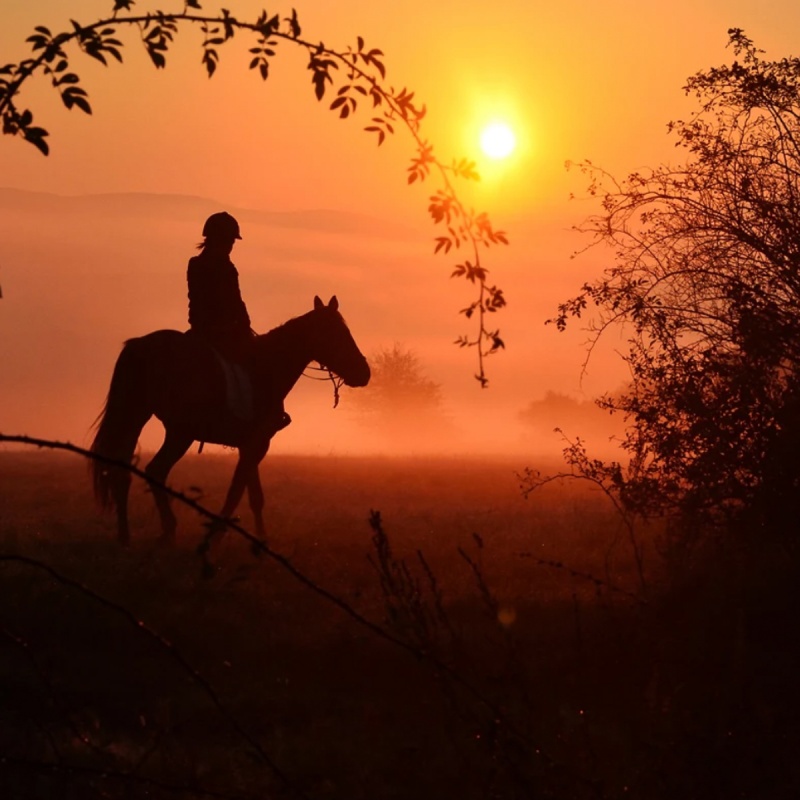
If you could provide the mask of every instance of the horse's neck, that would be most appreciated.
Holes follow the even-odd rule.
[[[256,345],[253,373],[257,382],[262,383],[281,397],[286,397],[300,377],[312,358],[308,341],[307,327],[304,323],[304,316],[294,319],[258,338]]]

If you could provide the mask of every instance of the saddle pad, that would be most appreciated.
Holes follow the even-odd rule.
[[[215,355],[223,370],[226,392],[226,405],[231,414],[242,421],[252,421],[254,417],[253,390],[251,380],[243,367],[224,358],[218,351],[214,350]]]

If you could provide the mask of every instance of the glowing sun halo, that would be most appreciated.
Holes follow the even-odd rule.
[[[509,126],[504,123],[497,122],[489,125],[482,131],[480,139],[481,147],[485,154],[494,159],[501,159],[510,155],[516,144],[516,140],[513,132]]]

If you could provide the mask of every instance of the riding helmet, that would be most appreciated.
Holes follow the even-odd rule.
[[[241,239],[240,231],[238,222],[233,216],[226,212],[218,212],[210,216],[206,221],[203,228],[202,235],[206,238],[228,238]]]

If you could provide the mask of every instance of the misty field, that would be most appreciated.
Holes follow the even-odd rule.
[[[215,574],[205,575],[197,548],[203,539],[202,519],[182,506],[176,547],[160,546],[151,498],[137,481],[132,492],[132,547],[123,550],[115,543],[113,520],[94,508],[86,467],[79,457],[43,452],[0,452],[0,689],[0,796],[17,798],[170,797],[263,798],[788,797],[797,795],[795,654],[785,642],[795,640],[796,608],[785,602],[780,561],[736,572],[734,553],[723,568],[687,569],[676,579],[659,527],[634,532],[644,557],[644,573],[637,568],[628,531],[600,492],[577,482],[551,485],[525,500],[516,473],[533,464],[508,460],[268,456],[262,467],[271,547],[315,586],[308,587],[270,556],[254,556],[247,542],[230,532],[211,556]],[[175,470],[170,483],[214,510],[220,506],[234,460],[227,453],[188,456]],[[250,526],[245,503],[241,523]]]

